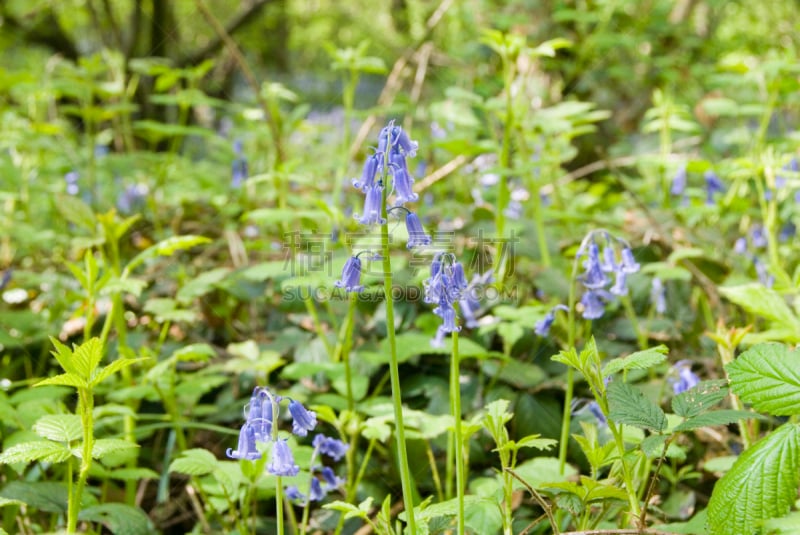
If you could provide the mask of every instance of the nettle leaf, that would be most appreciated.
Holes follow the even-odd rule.
[[[82,426],[80,416],[71,414],[61,414],[59,415],[46,415],[39,418],[32,428],[35,433],[44,438],[54,441],[68,443],[82,437]]]
[[[154,528],[148,516],[140,508],[120,503],[105,503],[82,509],[78,516],[79,520],[100,523],[115,535],[146,535],[152,533]]]
[[[733,362],[726,367],[732,390],[744,401],[752,405],[756,410],[780,416],[800,414],[800,351],[789,351],[785,345],[773,343],[755,345],[743,353]]]
[[[17,444],[7,449],[0,454],[0,464],[29,463],[34,461],[38,461],[56,463],[64,462],[72,456],[72,452],[64,444],[47,440],[42,440]]]
[[[793,313],[782,296],[773,290],[758,283],[751,283],[733,287],[723,287],[719,288],[721,294],[746,311],[757,316],[765,318],[794,333],[794,337],[787,341],[796,342],[800,341],[800,321]]]
[[[209,474],[217,467],[217,460],[212,453],[207,450],[200,448],[195,448],[184,451],[179,458],[173,460],[169,467],[169,472],[176,472],[184,474],[197,476]]]
[[[609,418],[616,423],[626,424],[656,432],[663,431],[667,425],[667,419],[663,410],[654,403],[645,398],[641,391],[630,385],[619,381],[613,381],[608,385],[607,392],[609,407]]]
[[[677,426],[672,430],[675,432],[683,432],[709,426],[726,425],[733,423],[739,420],[759,417],[761,416],[751,412],[738,410],[718,410],[701,414],[688,419]]]
[[[608,362],[603,369],[603,376],[607,377],[624,370],[637,369],[648,369],[665,361],[668,348],[663,345],[633,353],[626,357],[616,358]]]
[[[692,418],[712,408],[724,399],[728,394],[727,381],[723,380],[715,380],[711,381],[703,381],[693,388],[675,396],[672,400],[672,408],[675,414],[684,418]]]
[[[784,424],[742,454],[727,473],[716,483],[708,506],[709,530],[712,535],[736,535],[759,532],[765,520],[785,515],[789,511],[797,496],[797,488],[800,481],[800,427],[794,424]]]

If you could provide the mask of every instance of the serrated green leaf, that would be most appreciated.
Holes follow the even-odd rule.
[[[744,401],[752,405],[756,410],[779,416],[800,414],[800,351],[789,351],[785,345],[773,343],[755,345],[743,353],[733,362],[726,367],[732,390]]]
[[[5,506],[12,505],[25,505],[25,503],[20,500],[3,498],[4,497],[0,497],[0,508]]]
[[[664,452],[664,445],[669,436],[670,435],[658,434],[654,434],[646,437],[639,446],[648,458],[653,459],[660,457]]]
[[[46,415],[39,418],[32,428],[35,433],[44,438],[57,442],[63,442],[68,443],[82,437],[82,426],[80,417],[78,415],[66,414],[59,415]]]
[[[101,459],[109,454],[125,451],[139,447],[138,444],[126,440],[120,439],[103,438],[95,440],[92,449],[92,457],[95,459]]]
[[[94,337],[79,346],[73,347],[73,362],[76,369],[76,373],[81,377],[85,379],[90,378],[92,374],[97,367],[103,355],[103,349],[102,344],[99,338]]]
[[[752,412],[737,410],[727,410],[720,410],[707,412],[693,417],[680,424],[673,429],[674,432],[683,432],[709,426],[726,425],[733,423],[739,420],[757,417],[760,416]]]
[[[169,472],[176,472],[184,474],[197,476],[209,474],[217,467],[217,460],[212,453],[207,450],[200,448],[195,448],[184,451],[179,458],[173,460],[169,467]]]
[[[324,509],[339,511],[345,513],[345,519],[357,517],[360,518],[367,518],[367,512],[362,510],[358,507],[349,503],[341,501],[336,501],[323,505]]]
[[[673,397],[672,402],[672,408],[675,414],[684,418],[691,418],[711,409],[724,399],[728,394],[727,382],[723,380],[716,380],[712,381],[704,381],[692,388]]]
[[[667,425],[667,419],[660,407],[645,398],[641,391],[630,385],[619,381],[612,381],[607,388],[607,393],[609,405],[609,417],[612,421],[658,432],[663,431]]]
[[[37,482],[17,481],[12,481],[0,490],[0,497],[7,499],[20,501],[31,507],[45,512],[58,513],[66,513],[67,509],[68,494],[66,486],[61,483],[41,481]]]
[[[122,358],[118,359],[101,369],[97,371],[90,384],[93,386],[99,384],[113,374],[122,369],[137,363],[150,360],[148,357],[142,357],[140,358],[136,358],[126,359]]]
[[[154,532],[154,528],[148,516],[139,508],[120,503],[104,503],[82,509],[78,516],[79,520],[100,523],[114,535],[147,535]]]
[[[51,352],[51,353],[56,359],[61,367],[69,374],[80,376],[80,374],[73,361],[73,352],[69,347],[62,343],[54,337],[50,337],[51,342],[56,350]]]
[[[57,385],[69,386],[77,388],[88,388],[88,383],[80,377],[73,374],[67,373],[65,374],[61,374],[35,383],[34,386]]]
[[[17,444],[7,449],[0,454],[0,464],[29,463],[34,461],[38,461],[56,463],[64,462],[72,456],[72,452],[64,444],[47,440],[42,440]]]
[[[626,357],[616,358],[608,362],[603,369],[603,376],[607,377],[624,370],[637,369],[648,369],[665,361],[668,349],[664,344],[656,347],[633,353]]]
[[[800,342],[800,321],[787,305],[783,297],[773,290],[757,282],[733,287],[723,287],[719,288],[721,294],[734,303],[741,307],[746,311],[757,316],[765,318],[796,334],[787,342]]]
[[[800,427],[794,424],[785,424],[744,452],[725,475],[716,483],[708,506],[709,530],[712,535],[740,535],[744,533],[756,533],[760,531],[765,520],[781,516],[789,511],[797,496],[797,488],[800,481]]]

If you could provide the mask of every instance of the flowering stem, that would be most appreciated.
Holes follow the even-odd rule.
[[[276,512],[277,534],[282,535],[285,533],[284,526],[283,501],[283,486],[281,476],[276,475]],[[272,414],[276,423],[271,427],[271,436],[273,447],[277,444],[279,427],[277,424],[277,416],[279,413],[279,405],[278,401],[275,397],[271,397],[272,410]]]
[[[300,529],[299,533],[305,535],[307,531],[308,521],[310,509],[311,486],[312,482],[310,478],[314,478],[313,471],[310,475],[309,483],[307,488],[305,504],[303,510]],[[309,462],[309,471],[311,472],[313,468],[315,459],[316,459],[318,452],[318,448],[315,448]]]
[[[464,496],[466,484],[466,479],[463,450],[464,446],[462,431],[462,420],[460,386],[460,367],[458,343],[458,331],[452,331],[452,348],[450,387],[454,422],[455,461],[456,471],[456,492],[458,504],[458,535],[465,535],[465,511]]]
[[[381,215],[383,223],[381,225],[381,240],[384,280],[384,289],[386,309],[386,320],[387,336],[390,349],[390,377],[396,429],[398,460],[403,496],[407,517],[409,533],[416,534],[416,524],[414,515],[411,480],[406,447],[403,419],[402,403],[397,352],[392,291],[392,274],[389,243],[386,180],[382,192]],[[388,168],[388,153],[384,164],[384,170]]]
[[[574,389],[574,370],[570,365],[567,369],[567,375],[561,434],[559,444],[559,468],[560,474],[564,475],[565,469],[570,426],[571,424],[571,407]],[[568,324],[567,328],[568,336],[567,349],[575,348],[576,336],[576,319],[575,315],[576,295],[576,289],[579,254],[574,259],[568,299]],[[583,249],[585,243],[582,243],[579,252]]]

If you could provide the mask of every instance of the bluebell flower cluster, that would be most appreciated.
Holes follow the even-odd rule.
[[[295,464],[292,452],[285,438],[280,438],[273,427],[278,420],[281,403],[285,398],[274,394],[266,387],[256,387],[245,410],[245,422],[240,431],[236,450],[229,448],[226,452],[227,457],[243,460],[261,460],[262,454],[257,447],[257,443],[272,443],[272,451],[267,471],[274,475],[291,477],[298,474],[299,466]],[[316,412],[307,410],[300,402],[287,398],[289,403],[288,407],[292,420],[292,431],[296,436],[304,437],[317,426]]]
[[[335,472],[331,467],[315,464],[316,459],[321,455],[325,455],[337,461],[343,457],[350,446],[342,441],[317,433],[313,441],[314,450],[311,456],[311,477],[307,496],[300,491],[296,486],[290,486],[285,489],[287,498],[304,504],[308,502],[320,501],[330,492],[341,487],[346,481],[342,478],[337,476]]]
[[[579,257],[586,255],[583,264],[584,272],[578,277],[586,290],[581,297],[582,315],[585,319],[597,319],[603,316],[605,311],[605,304],[617,297],[627,295],[628,289],[626,284],[628,276],[639,271],[640,265],[636,261],[628,244],[604,232],[591,232],[584,241],[578,253]],[[604,246],[601,260],[600,245]],[[616,247],[620,248],[618,257]]]
[[[69,195],[76,196],[79,192],[78,179],[79,181],[80,176],[77,172],[73,170],[65,174],[64,179],[66,183],[66,191]]]
[[[774,276],[770,274],[766,265],[759,256],[761,250],[768,246],[768,240],[765,227],[759,224],[756,224],[751,227],[749,234],[749,239],[743,236],[738,238],[735,243],[733,250],[736,254],[744,256],[750,259],[758,280],[766,287],[772,287],[774,283]]]
[[[434,256],[431,266],[430,277],[423,282],[425,291],[424,302],[437,305],[433,312],[443,320],[437,331],[437,335],[432,343],[437,346],[442,343],[445,335],[454,332],[460,331],[461,327],[457,325],[457,316],[454,304],[460,302],[468,286],[463,266],[451,253],[439,253]]]
[[[680,360],[673,367],[673,372],[678,377],[671,377],[669,380],[672,385],[674,394],[679,394],[697,386],[700,382],[700,378],[696,374],[691,371],[691,361],[687,360]]]

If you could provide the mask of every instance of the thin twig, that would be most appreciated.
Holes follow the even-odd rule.
[[[551,525],[554,535],[559,535],[560,533],[557,522],[552,512],[552,508],[537,491],[511,469],[506,467],[506,471],[526,487],[526,488],[544,511]]]
[[[401,87],[401,76],[408,62],[429,39],[433,31],[452,4],[454,0],[443,0],[426,22],[426,31],[403,55],[396,60],[377,101],[379,107],[385,106],[392,102]],[[377,120],[377,115],[371,114],[363,123],[350,147],[349,154],[350,160],[354,159],[359,152],[370,131]]]
[[[418,193],[428,188],[438,181],[444,178],[466,163],[470,158],[462,154],[450,161],[416,183],[414,189]]]
[[[238,46],[227,31],[222,25],[214,16],[208,8],[203,0],[195,0],[196,5],[206,20],[225,44],[228,49],[241,69],[248,83],[254,92],[255,96],[262,108],[264,115],[272,136],[278,162],[281,163],[285,160],[285,154],[283,149],[278,126],[275,119],[272,115],[268,104],[262,95],[260,87],[255,75],[247,62]]]
[[[639,520],[639,529],[645,529],[649,502],[654,492],[660,469],[666,456],[668,447],[674,437],[671,437],[665,441],[661,455],[659,458],[651,478],[650,484],[644,498],[643,508]]]

